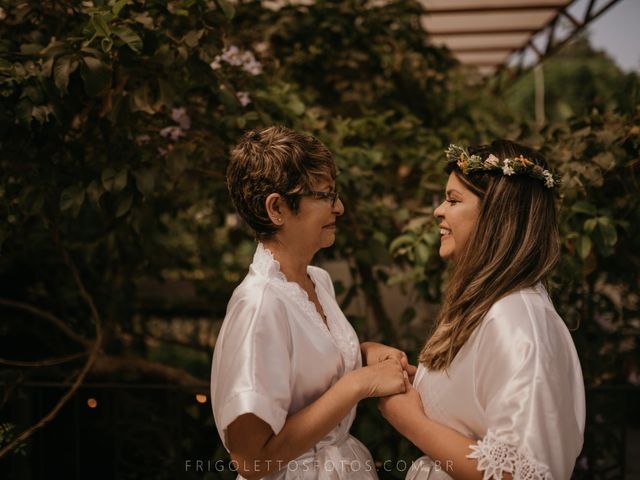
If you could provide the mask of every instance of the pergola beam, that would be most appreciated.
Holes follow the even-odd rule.
[[[554,43],[556,26],[558,22],[558,17],[556,17],[549,25],[549,34],[548,34],[546,46],[544,54],[545,55],[549,54]]]
[[[496,73],[505,69],[510,62],[516,65],[515,72],[516,77],[524,70],[525,60],[529,59],[531,54],[535,55],[535,63],[542,62],[546,57],[559,49],[590,23],[621,0],[609,0],[605,2],[590,0],[585,12],[568,11],[578,0],[527,0],[515,2],[505,0],[482,6],[483,1],[467,2],[467,6],[456,6],[454,2],[439,1],[429,8],[429,0],[422,0],[428,36],[432,42],[443,43],[455,54],[501,54],[502,61],[497,58],[491,63],[483,60],[482,65],[495,67]],[[480,65],[473,62],[473,55],[461,56],[465,64]],[[560,29],[567,34],[558,39]]]
[[[487,46],[481,46],[459,47],[450,47],[449,50],[455,53],[466,53],[485,52],[490,53],[503,52],[508,53],[520,47],[520,45],[495,45],[493,46],[489,45]]]
[[[449,36],[458,36],[481,35],[511,34],[534,33],[538,31],[535,29],[523,27],[524,28],[498,29],[486,29],[464,30],[451,30],[433,31],[429,31],[428,34],[430,37]]]
[[[594,12],[592,11],[595,4],[595,0],[591,0],[585,12],[582,20],[578,20],[568,12],[568,8],[576,1],[574,0],[564,8],[560,10],[556,16],[545,26],[534,33],[528,41],[521,47],[514,50],[509,56],[518,55],[519,59],[516,75],[521,75],[523,68],[524,56],[529,49],[533,50],[538,57],[538,63],[552,53],[556,51],[563,46],[590,23],[603,14],[603,13],[621,0],[611,0]],[[564,39],[557,43],[553,43],[555,33],[561,17],[569,18],[574,28]],[[533,42],[534,38],[547,28],[550,28],[546,47],[542,53]],[[503,70],[506,66],[506,62],[498,68],[497,72]]]
[[[540,11],[555,10],[560,7],[564,6],[565,2],[561,1],[555,3],[534,3],[514,5],[479,6],[478,7],[446,8],[441,7],[429,8],[426,9],[426,15],[457,14],[480,13],[510,12],[531,11]]]

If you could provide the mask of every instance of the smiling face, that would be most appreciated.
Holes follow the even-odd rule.
[[[446,187],[445,201],[435,209],[434,214],[440,221],[440,238],[441,242],[439,253],[442,258],[455,261],[456,257],[465,247],[476,224],[479,214],[480,199],[464,185],[455,172],[451,172]]]

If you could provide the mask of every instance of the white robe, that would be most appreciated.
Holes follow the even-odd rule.
[[[447,372],[431,371],[420,365],[413,383],[420,394],[425,412],[431,419],[447,426],[476,441],[467,457],[478,460],[478,469],[484,471],[484,479],[501,479],[503,473],[512,473],[514,480],[566,480],[570,478],[577,456],[582,449],[585,419],[585,393],[579,360],[569,332],[556,311],[543,285],[539,283],[531,288],[518,291],[496,302],[453,360]],[[446,464],[436,465],[427,457],[420,457],[406,477],[411,480],[449,479]]]
[[[297,283],[288,282],[271,253],[259,243],[248,274],[232,295],[215,347],[211,375],[211,399],[216,426],[223,443],[228,450],[227,428],[239,415],[251,413],[265,421],[277,435],[282,429],[287,417],[312,403],[348,372],[363,366],[357,335],[337,304],[332,282],[327,272],[309,265],[307,271],[315,286],[316,292],[327,319],[327,326],[306,293]],[[325,438],[282,470],[264,478],[275,479],[376,479],[375,466],[367,448],[348,433],[356,413],[355,406]]]

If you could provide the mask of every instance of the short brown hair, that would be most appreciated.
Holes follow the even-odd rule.
[[[279,229],[269,218],[265,204],[266,197],[274,192],[283,196],[289,208],[296,212],[299,206],[299,194],[312,189],[314,184],[319,178],[326,177],[336,178],[336,167],[331,153],[321,142],[312,136],[296,132],[283,126],[273,126],[265,128],[247,131],[232,150],[226,176],[228,189],[235,207],[239,214],[253,230],[258,239],[269,238]]]

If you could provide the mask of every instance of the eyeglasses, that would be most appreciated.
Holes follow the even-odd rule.
[[[331,207],[334,208],[339,198],[339,194],[337,190],[329,192],[316,191],[312,191],[308,190],[303,192],[298,195],[303,196],[312,196],[318,198],[329,200],[331,203]]]

